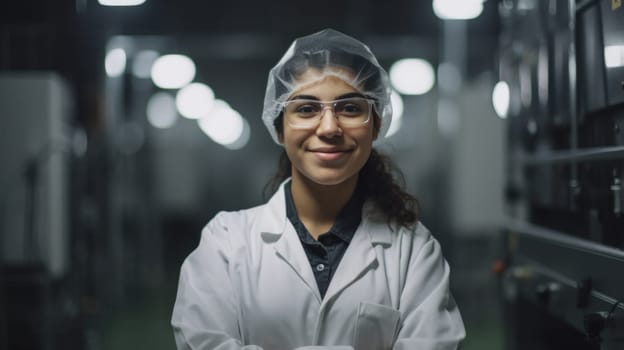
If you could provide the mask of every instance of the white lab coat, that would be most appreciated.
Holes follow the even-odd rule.
[[[402,228],[397,232],[390,229],[384,220],[375,220],[372,203],[365,203],[362,220],[331,281],[324,299],[320,296],[312,269],[295,230],[286,216],[283,185],[267,204],[236,212],[221,212],[204,227],[198,248],[188,256],[182,266],[177,297],[173,311],[172,324],[178,350],[207,349],[230,350],[239,349],[290,350],[294,349],[341,350],[380,350],[384,349],[437,350],[455,349],[465,335],[463,323],[458,309],[449,291],[449,268],[442,256],[439,244],[421,223],[414,231]]]

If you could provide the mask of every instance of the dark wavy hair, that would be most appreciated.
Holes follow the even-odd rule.
[[[405,184],[404,176],[394,164],[389,157],[381,154],[373,148],[367,161],[360,171],[356,191],[360,191],[368,199],[373,201],[390,226],[394,224],[408,228],[414,228],[419,219],[420,215],[420,206],[418,200],[404,190]],[[277,170],[265,187],[265,195],[275,192],[283,181],[291,176],[292,164],[284,149],[279,158]],[[274,122],[278,134],[283,133],[283,118],[281,114]],[[375,129],[379,127],[379,118],[375,116]]]

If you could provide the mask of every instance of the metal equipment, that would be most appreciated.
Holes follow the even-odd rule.
[[[624,283],[621,276],[624,270],[624,196],[622,189],[624,178],[624,96],[624,8],[619,0],[584,1],[566,0],[531,1],[527,0],[504,1],[499,2],[502,27],[500,51],[500,78],[510,85],[510,97],[507,193],[508,210],[512,219],[506,229],[506,269],[501,278],[501,289],[505,300],[509,349],[624,349]]]

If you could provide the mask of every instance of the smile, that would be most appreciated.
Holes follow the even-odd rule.
[[[316,148],[318,149],[313,149],[309,150],[320,160],[325,161],[330,161],[337,160],[353,151],[352,149],[347,149],[325,148]]]

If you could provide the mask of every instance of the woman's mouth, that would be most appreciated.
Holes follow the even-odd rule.
[[[310,150],[319,160],[326,161],[332,161],[337,160],[353,151],[351,149],[333,148],[316,148]]]

